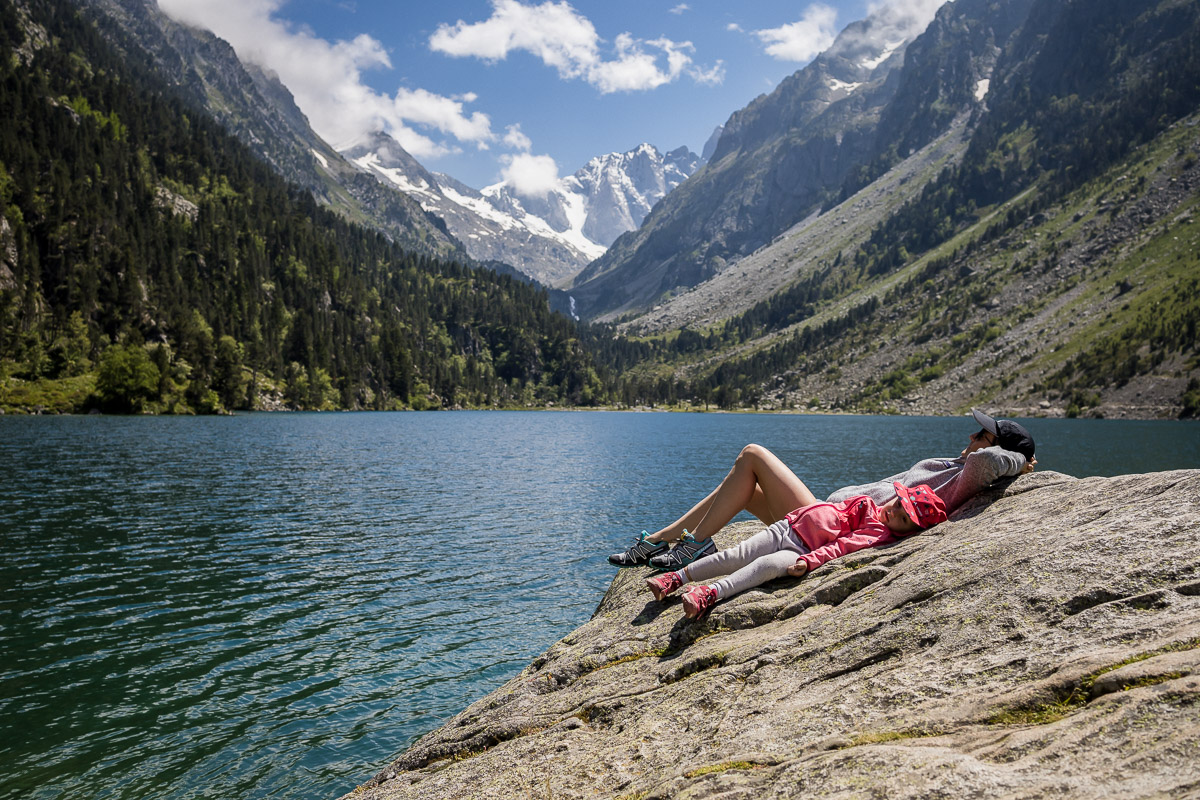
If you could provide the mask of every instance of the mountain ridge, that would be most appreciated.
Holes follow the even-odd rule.
[[[372,226],[410,250],[436,256],[464,257],[462,245],[447,232],[443,222],[430,216],[411,198],[382,186],[349,163],[313,131],[285,86],[261,67],[243,64],[229,44],[208,31],[177,23],[158,8],[154,0],[77,0],[100,24],[111,44],[123,50],[127,57],[136,58],[135,48],[147,53],[166,82],[177,87],[196,105],[204,109],[288,180],[308,189],[322,204],[338,210],[345,218]],[[131,49],[117,34],[117,30],[137,44]]]
[[[908,49],[920,55],[896,77],[920,102],[896,111],[874,158],[850,173],[826,206],[704,282],[668,293],[646,311],[621,315],[619,329],[644,338],[633,398],[670,403],[681,397],[727,407],[786,408],[881,413],[946,413],[989,402],[1011,414],[1141,417],[1193,416],[1200,412],[1200,362],[1192,334],[1200,314],[1200,300],[1187,294],[1195,261],[1196,164],[1200,18],[1193,4],[1148,0],[1108,7],[1062,0],[990,0],[951,4]],[[957,116],[929,128],[922,121],[947,97],[956,98]],[[950,45],[960,31],[979,55],[965,61]],[[987,14],[993,25],[950,15],[964,10]],[[906,151],[940,128],[939,137],[905,159]],[[688,198],[686,182],[662,206]],[[629,274],[634,292],[648,287]],[[993,47],[994,35],[1006,36],[1003,48]]]
[[[590,262],[601,255],[620,234],[637,227],[654,204],[693,173],[701,163],[699,157],[683,146],[662,155],[654,145],[643,144],[623,153],[597,155],[542,194],[523,193],[504,181],[476,190],[449,176],[430,172],[386,134],[377,133],[369,140],[343,153],[350,161],[418,200],[426,211],[445,219],[448,229],[463,243],[469,255],[480,261],[502,261],[548,286],[565,286]]]
[[[998,57],[995,36],[1007,37],[1032,0],[998,3],[993,0],[962,0],[942,7],[926,29],[899,41],[883,7],[874,16],[845,27],[828,51],[728,118],[707,167],[678,189],[642,228],[622,239],[578,277],[573,289],[587,316],[606,322],[638,313],[723,272],[817,210],[832,206],[941,134],[962,113],[976,112],[983,102],[979,90]]]

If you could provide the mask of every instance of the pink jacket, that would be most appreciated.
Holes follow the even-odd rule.
[[[860,495],[835,503],[818,503],[794,510],[785,516],[794,534],[812,551],[797,558],[804,561],[810,572],[825,562],[855,551],[893,542],[903,538],[889,529],[878,518],[878,507],[867,495]]]

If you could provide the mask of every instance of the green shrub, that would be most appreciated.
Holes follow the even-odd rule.
[[[96,382],[96,397],[100,408],[109,413],[138,413],[144,410],[148,404],[158,399],[158,392],[160,376],[159,371],[144,348],[139,345],[127,344],[110,346],[101,357]]]

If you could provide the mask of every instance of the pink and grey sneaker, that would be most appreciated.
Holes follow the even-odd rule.
[[[689,589],[683,596],[684,615],[690,619],[697,619],[707,613],[718,600],[717,591],[712,587],[705,585],[697,585]]]
[[[652,592],[656,601],[662,601],[669,595],[681,587],[684,582],[676,572],[668,572],[645,579],[645,584]]]

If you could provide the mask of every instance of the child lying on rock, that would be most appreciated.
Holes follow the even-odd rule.
[[[836,503],[815,503],[792,511],[784,518],[736,546],[690,564],[679,570],[648,578],[646,584],[659,602],[688,582],[703,582],[722,575],[727,576],[709,585],[701,583],[688,589],[683,598],[685,615],[692,619],[700,617],[718,601],[787,574],[798,577],[830,560],[855,551],[890,543],[905,535],[930,527],[947,519],[945,504],[926,484],[910,488],[895,482],[896,497],[881,506],[864,494]]]

